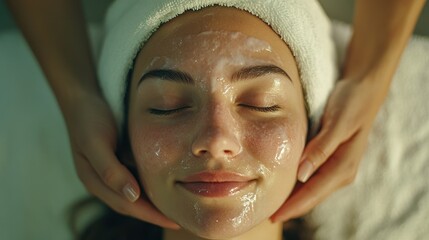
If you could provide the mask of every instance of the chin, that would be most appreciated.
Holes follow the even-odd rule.
[[[227,239],[235,237],[241,235],[258,225],[259,221],[255,221],[254,213],[247,213],[243,214],[239,213],[234,215],[233,214],[217,213],[213,212],[206,215],[202,215],[199,219],[193,219],[192,222],[183,223],[183,227],[195,235],[203,238],[210,239]]]
[[[244,188],[235,195],[223,197],[206,197],[195,194],[181,188],[174,188],[170,191],[156,192],[151,200],[158,209],[184,229],[193,235],[208,239],[230,239],[244,234],[257,227],[266,220],[279,209],[289,195],[293,187],[293,184],[284,184],[279,180],[277,185],[273,185],[267,182],[260,186]],[[168,188],[160,188],[165,190]]]
[[[270,216],[270,211],[264,207],[258,206],[257,202],[250,204],[242,204],[241,206],[233,205],[226,207],[224,202],[220,200],[218,205],[212,202],[208,203],[205,201],[196,201],[176,212],[175,216],[170,217],[184,229],[185,229],[194,235],[208,239],[227,239],[239,236],[247,232],[265,220]],[[273,213],[276,209],[271,209]]]

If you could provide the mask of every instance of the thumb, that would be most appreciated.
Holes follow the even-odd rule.
[[[303,153],[299,167],[297,176],[298,180],[304,183],[308,180],[311,176],[323,163],[329,159],[329,158],[343,141],[344,139],[344,135],[337,126],[333,128],[323,128],[307,145]]]

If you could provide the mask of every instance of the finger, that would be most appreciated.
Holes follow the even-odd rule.
[[[284,221],[288,219],[304,215],[321,202],[333,192],[342,187],[351,183],[354,179],[356,175],[360,161],[362,157],[366,144],[367,132],[359,132],[358,134],[340,146],[332,156],[316,173],[309,181],[304,184],[299,184],[286,202],[271,218],[274,221]]]
[[[320,202],[328,195],[331,193],[332,189],[335,189],[336,185],[331,185],[335,183],[328,178],[330,177],[318,172],[307,182],[301,186],[297,187],[296,191],[293,192],[289,198],[270,219],[275,222],[280,221],[285,221],[305,214]]]
[[[315,171],[332,155],[335,150],[341,143],[344,139],[344,136],[338,128],[330,129],[325,127],[319,134],[308,143],[304,151],[300,165],[299,165],[297,177],[300,182],[306,182]]]
[[[158,225],[165,228],[177,229],[181,228],[177,224],[170,220],[164,215],[152,204],[146,199],[138,199],[135,203],[131,203],[118,195],[118,194],[106,186],[97,175],[94,169],[90,166],[89,162],[83,161],[76,161],[76,168],[85,180],[85,185],[88,190],[105,203],[116,212]]]
[[[135,202],[139,198],[140,194],[140,189],[135,178],[125,166],[121,164],[109,146],[104,146],[103,144],[99,144],[92,147],[91,152],[88,157],[81,155],[81,157],[86,159],[95,171],[96,173],[105,185],[116,192],[119,195],[123,196],[131,202]]]

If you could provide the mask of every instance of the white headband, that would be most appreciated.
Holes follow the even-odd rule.
[[[331,37],[331,23],[316,0],[155,0],[119,0],[112,4],[107,14],[105,25],[105,37],[101,52],[99,64],[99,73],[100,83],[105,96],[113,111],[119,125],[123,122],[123,101],[127,74],[132,67],[134,59],[141,48],[151,35],[164,23],[189,10],[196,10],[215,5],[237,8],[248,12],[264,21],[286,42],[296,59],[303,87],[307,93],[306,100],[309,110],[309,117],[312,124],[311,134],[314,134],[318,127],[320,118],[329,94],[337,76],[336,55],[333,41]]]

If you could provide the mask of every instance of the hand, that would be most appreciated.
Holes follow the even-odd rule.
[[[122,214],[127,215],[167,228],[177,229],[178,225],[168,219],[151,204],[148,200],[140,198],[140,190],[137,181],[124,165],[122,165],[115,155],[115,151],[117,140],[117,134],[115,121],[109,107],[101,97],[94,96],[76,98],[72,107],[67,107],[66,111],[63,110],[69,132],[74,162],[79,178],[84,184],[88,191],[96,196],[116,211]]]
[[[271,218],[272,221],[284,221],[304,215],[338,189],[353,182],[357,173],[360,162],[366,148],[368,136],[374,119],[387,93],[388,85],[373,80],[369,78],[363,80],[347,79],[339,80],[329,99],[322,119],[320,132],[307,145],[303,153],[298,171],[298,179],[305,184],[298,183],[290,197]]]

